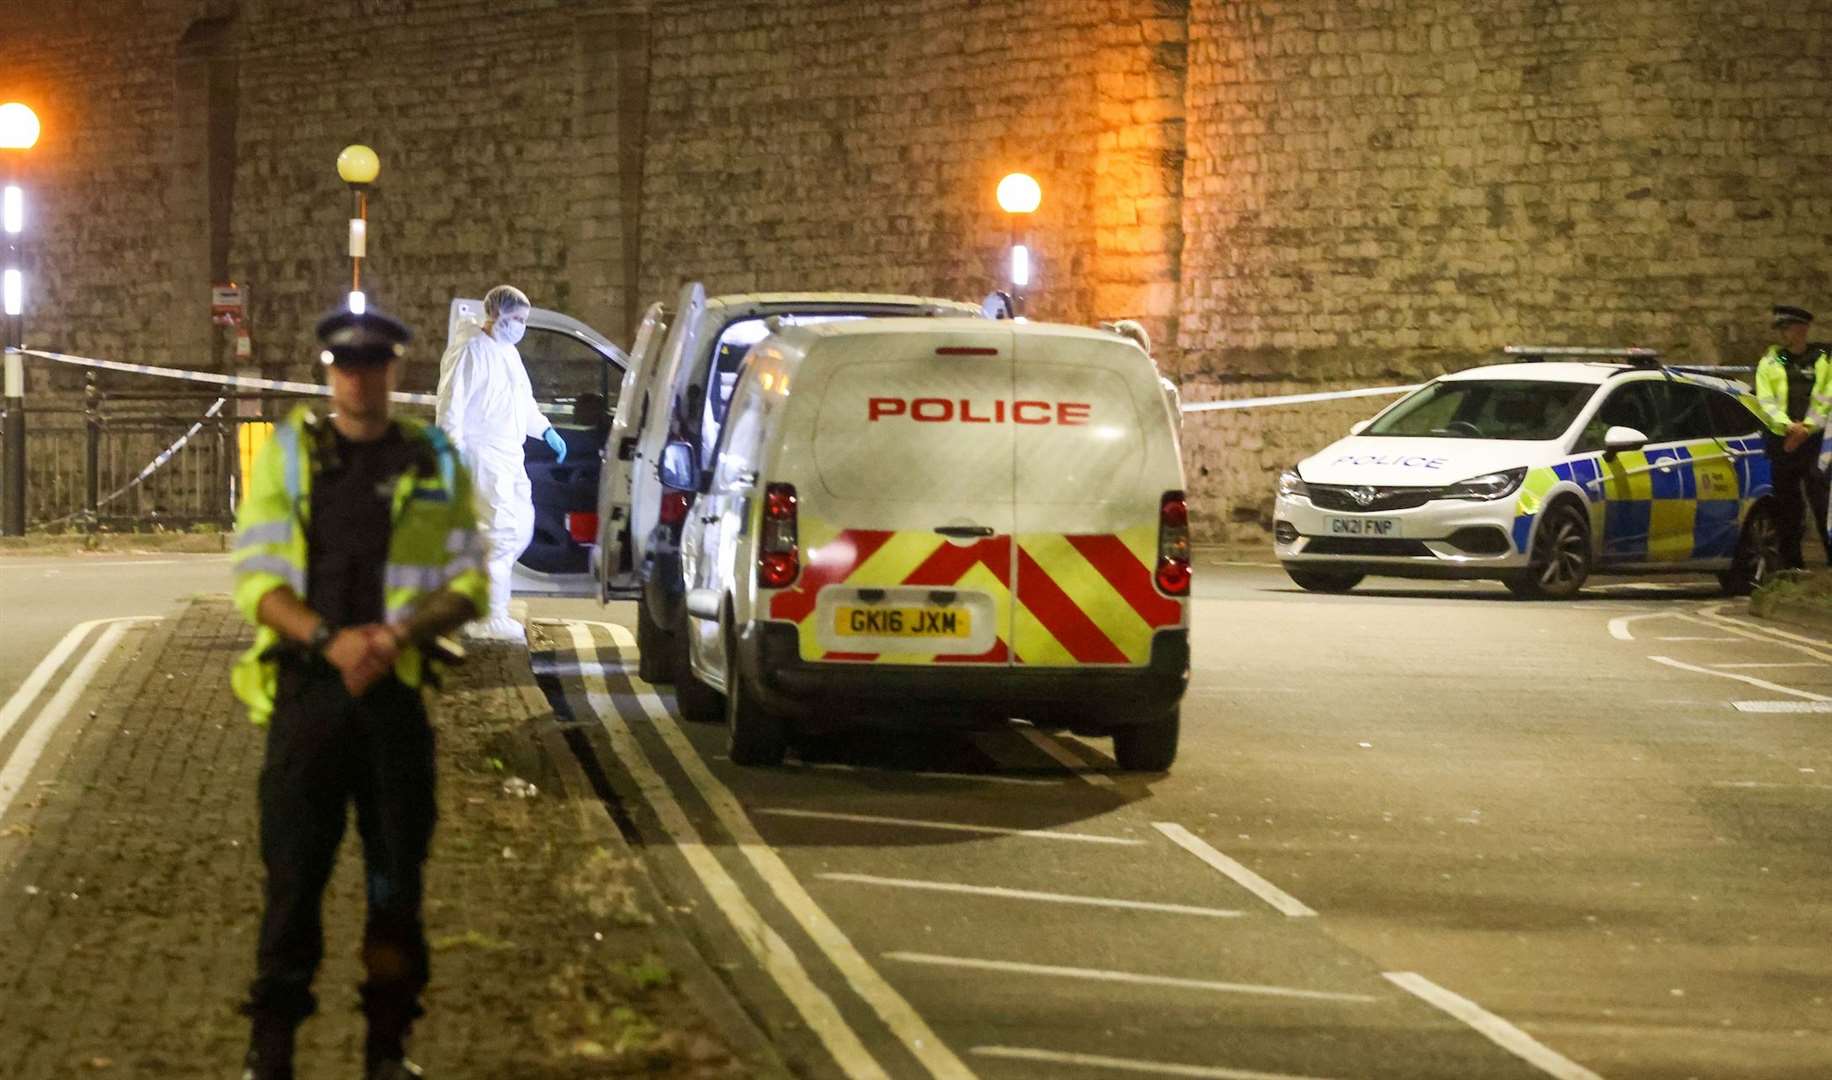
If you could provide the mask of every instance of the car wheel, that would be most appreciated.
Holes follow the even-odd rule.
[[[1745,596],[1770,580],[1780,565],[1780,551],[1779,534],[1769,507],[1765,505],[1756,505],[1745,520],[1731,568],[1718,575],[1721,587],[1728,596]]]
[[[1117,729],[1113,732],[1114,756],[1120,767],[1129,771],[1160,772],[1168,770],[1177,756],[1180,733],[1180,707],[1173,707],[1164,717],[1145,723]]]
[[[788,745],[787,726],[783,718],[772,712],[755,695],[738,666],[733,640],[727,636],[727,655],[731,669],[725,701],[725,715],[729,739],[729,759],[735,764],[743,766],[775,766],[782,764]]]
[[[1359,573],[1304,569],[1287,566],[1286,571],[1291,580],[1301,588],[1307,591],[1330,593],[1340,593],[1350,591],[1363,580],[1365,575]]]
[[[1547,510],[1534,535],[1528,566],[1522,571],[1506,580],[1507,588],[1518,597],[1530,599],[1563,599],[1576,595],[1586,582],[1592,564],[1588,520],[1570,503],[1560,503]]]
[[[653,619],[646,604],[639,600],[637,607],[637,641],[639,666],[638,671],[639,677],[651,683],[672,682],[675,654],[677,647],[670,634]]]

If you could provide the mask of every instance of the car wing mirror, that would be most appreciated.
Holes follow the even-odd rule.
[[[671,441],[664,446],[658,468],[658,475],[663,485],[676,491],[695,491],[698,487],[699,472],[696,465],[692,446],[684,441]]]
[[[1617,425],[1609,428],[1604,435],[1604,447],[1606,455],[1612,455],[1621,452],[1639,450],[1649,442],[1649,437],[1638,429]]]

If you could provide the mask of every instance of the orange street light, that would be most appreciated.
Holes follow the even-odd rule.
[[[19,101],[0,104],[0,214],[0,345],[4,352],[4,401],[0,408],[0,428],[4,428],[4,506],[0,506],[0,535],[23,536],[26,528],[25,496],[25,423],[24,412],[23,317],[25,283],[18,247],[25,220],[24,191],[11,180],[17,158],[36,144],[42,129],[33,110]]]
[[[1013,172],[1001,179],[995,192],[1000,208],[1010,216],[1009,278],[1013,288],[1013,315],[1017,315],[1022,309],[1022,297],[1019,291],[1031,284],[1032,272],[1031,252],[1019,229],[1019,219],[1035,212],[1040,205],[1042,196],[1040,185],[1032,176],[1021,172]]]
[[[374,150],[363,144],[352,144],[341,150],[336,163],[339,176],[352,190],[355,203],[355,213],[349,224],[349,253],[352,260],[352,287],[348,301],[350,311],[361,315],[366,308],[366,298],[361,288],[361,262],[366,256],[366,202],[367,190],[379,174],[380,160]]]
[[[20,102],[0,103],[0,150],[28,150],[34,146],[41,132],[40,124],[33,110]]]

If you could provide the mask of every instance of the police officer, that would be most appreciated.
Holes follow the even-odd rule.
[[[318,323],[334,413],[321,419],[302,406],[280,424],[256,460],[239,513],[234,559],[235,604],[258,627],[254,646],[237,663],[232,682],[256,724],[267,724],[266,757],[259,784],[261,849],[267,877],[256,973],[245,1008],[253,1029],[243,1080],[291,1079],[295,1027],[316,1009],[311,985],[323,951],[321,901],[344,829],[348,804],[354,803],[363,846],[368,908],[362,952],[367,978],[359,989],[368,1024],[364,1061],[368,1080],[394,1080],[422,1075],[404,1056],[404,1043],[428,977],[428,951],[421,920],[422,869],[434,824],[434,741],[422,698],[435,640],[481,612],[489,595],[469,476],[439,429],[390,414],[390,404],[409,330],[384,314],[342,311]]]
[[[1828,482],[1817,466],[1826,419],[1832,411],[1832,358],[1823,347],[1808,348],[1807,337],[1814,315],[1798,306],[1775,306],[1772,319],[1778,340],[1759,360],[1756,372],[1757,399],[1766,425],[1765,445],[1777,501],[1777,517],[1783,566],[1787,569],[1804,568],[1801,535],[1806,507],[1811,505],[1815,530],[1832,560],[1832,541],[1827,540]]]

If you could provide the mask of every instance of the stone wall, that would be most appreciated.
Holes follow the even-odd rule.
[[[203,314],[209,280],[228,274],[249,288],[258,361],[273,374],[309,371],[311,321],[349,287],[343,247],[349,200],[331,165],[345,142],[368,141],[384,160],[371,211],[370,294],[421,331],[410,386],[430,386],[449,299],[506,280],[624,340],[640,307],[697,278],[712,291],[825,288],[911,291],[977,299],[1002,280],[1010,225],[993,201],[997,178],[1022,168],[1043,182],[1044,206],[1024,228],[1038,256],[1030,313],[1073,321],[1143,316],[1190,401],[1415,380],[1520,341],[1657,345],[1692,363],[1746,360],[1762,343],[1769,302],[1829,307],[1832,10],[1820,0],[1252,0],[927,0],[847,6],[826,0],[36,0],[6,24],[0,94],[37,103],[47,132],[25,163],[34,198],[30,340],[92,355],[205,367],[229,363]],[[1191,414],[1185,444],[1200,533],[1210,538],[1263,536],[1274,474],[1384,402],[1364,399],[1340,405]]]
[[[1749,362],[1765,344],[1767,305],[1780,301],[1827,307],[1832,235],[1832,93],[1832,8],[1817,0],[1616,0],[1612,2],[1413,0],[1194,0],[1190,20],[1189,126],[1181,306],[1186,392],[1192,398],[1406,381],[1488,360],[1503,343],[1648,344],[1694,364]],[[1208,415],[1188,424],[1187,455],[1207,531],[1258,534],[1268,523],[1273,476],[1382,402]]]

